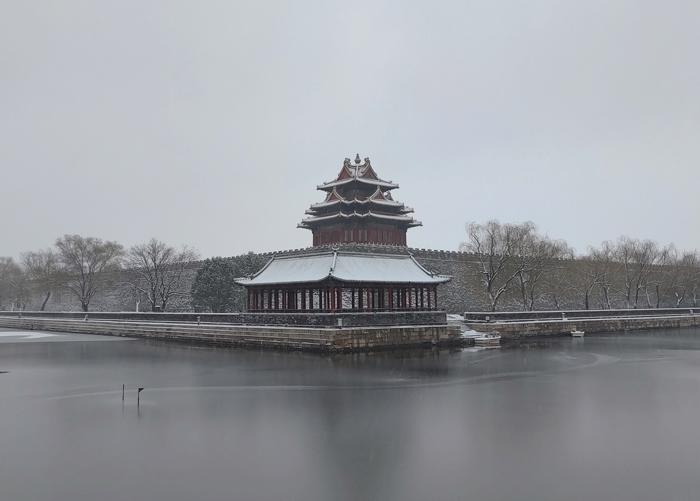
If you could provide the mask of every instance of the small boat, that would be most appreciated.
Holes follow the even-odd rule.
[[[473,338],[476,346],[495,346],[500,345],[501,337],[498,333],[485,333],[484,334],[477,336]]]
[[[583,331],[575,329],[571,331],[571,336],[574,337],[584,337],[584,331]]]

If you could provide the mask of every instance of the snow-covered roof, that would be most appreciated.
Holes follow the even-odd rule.
[[[373,194],[366,198],[358,198],[355,196],[351,199],[346,199],[334,189],[328,193],[326,198],[323,202],[317,203],[311,205],[311,210],[317,209],[321,209],[334,206],[339,204],[350,205],[356,204],[365,205],[369,203],[404,210],[408,209],[403,203],[396,201],[391,198],[390,192],[383,193],[378,186]],[[409,213],[413,210],[407,210]],[[308,211],[306,213],[313,213]]]
[[[312,204],[311,207],[312,209],[323,208],[339,204],[349,205],[356,204],[364,205],[369,203],[399,208],[403,208],[404,204],[403,203],[391,200],[362,199],[355,198],[350,200],[338,200],[326,201],[318,203]]]
[[[359,182],[367,184],[381,187],[385,189],[394,189],[399,187],[398,184],[378,179],[367,178],[356,176],[346,178],[325,183],[317,186],[317,190],[328,190],[338,186],[355,182]]]
[[[346,158],[340,172],[335,180],[318,185],[316,189],[328,191],[332,191],[335,187],[357,182],[363,183],[379,187],[388,190],[399,188],[398,184],[380,179],[372,167],[369,158],[365,158],[363,163],[360,160],[359,154],[357,154],[354,163],[351,163],[350,159]]]
[[[310,255],[282,256],[272,258],[261,270],[251,277],[238,279],[235,282],[246,286],[301,283],[316,283],[331,278],[344,282],[387,283],[406,284],[437,284],[449,281],[450,277],[430,273],[424,268],[409,254],[371,254],[334,251]]]
[[[321,216],[313,216],[303,219],[299,226],[304,227],[309,224],[341,218],[345,219],[358,218],[362,219],[367,218],[372,218],[404,222],[409,224],[409,226],[419,226],[423,224],[419,221],[417,221],[410,216],[401,214],[397,215],[393,215],[381,214],[370,211],[364,213],[360,213],[353,211],[355,212],[349,213],[337,212],[329,215]]]

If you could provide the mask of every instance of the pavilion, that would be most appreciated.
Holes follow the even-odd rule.
[[[256,313],[297,312],[395,312],[399,315],[403,312],[429,311],[438,310],[437,285],[449,281],[450,277],[434,274],[419,264],[406,248],[406,231],[422,224],[411,216],[413,210],[393,198],[391,191],[398,188],[398,184],[379,178],[367,157],[362,162],[358,154],[353,162],[346,158],[336,178],[316,187],[326,195],[323,201],[312,205],[306,212],[307,216],[298,226],[313,231],[313,249],[275,256],[259,271],[251,276],[237,279],[236,283],[245,286],[247,293],[247,311]],[[341,249],[350,246],[361,247],[367,252],[353,252]]]
[[[432,274],[424,268],[409,254],[381,254],[350,252],[332,250],[313,254],[274,257],[258,272],[250,277],[236,281],[247,288],[247,309],[251,312],[296,312],[387,311],[438,310],[437,285],[449,281],[449,277]]]

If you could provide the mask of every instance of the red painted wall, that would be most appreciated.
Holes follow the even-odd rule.
[[[363,226],[354,226],[334,225],[320,228],[313,230],[313,245],[316,246],[337,243],[367,243],[406,246],[406,229],[387,225],[373,224]]]

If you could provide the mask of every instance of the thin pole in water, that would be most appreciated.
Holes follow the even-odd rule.
[[[139,387],[137,393],[137,407],[140,407],[140,394],[144,389],[143,387]]]
[[[125,384],[123,384],[122,387],[123,387],[122,390],[122,401],[126,400],[125,399]]]

